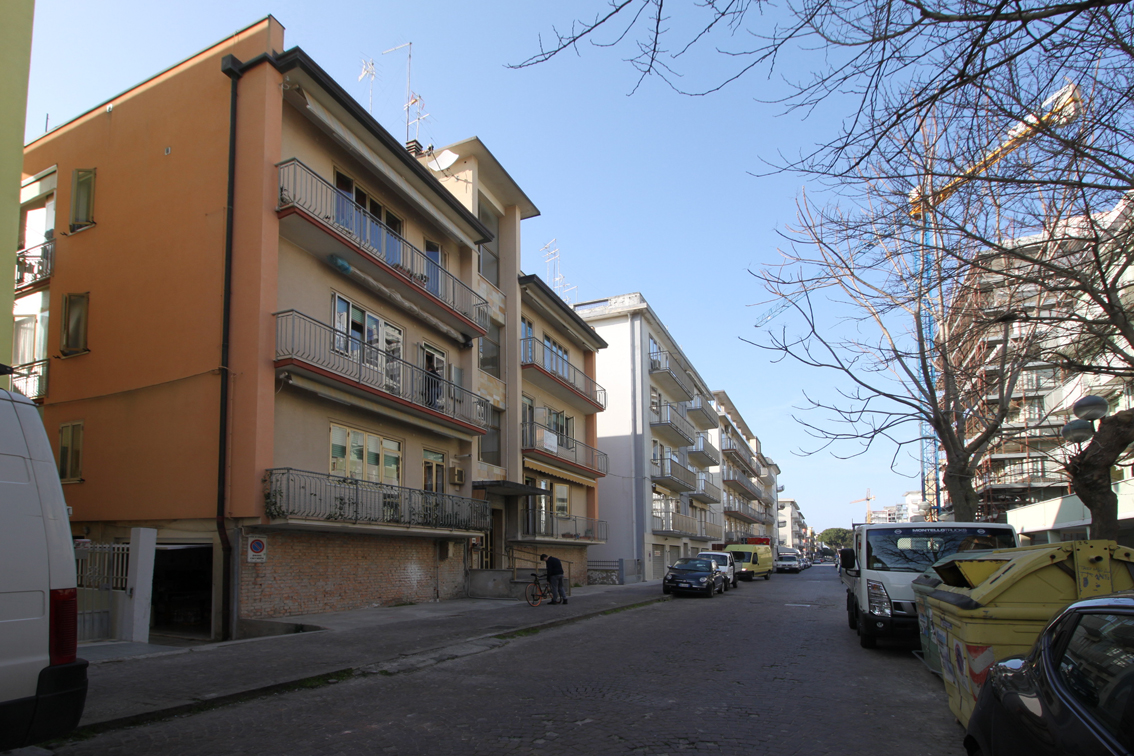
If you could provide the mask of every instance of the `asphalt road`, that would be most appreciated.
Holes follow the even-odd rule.
[[[55,746],[58,756],[218,754],[545,754],[838,754],[964,756],[961,728],[949,713],[942,684],[910,653],[911,647],[886,644],[874,651],[862,650],[846,623],[843,589],[830,566],[753,582],[713,598],[691,597],[624,611],[509,640],[502,647],[414,672],[367,675],[318,688],[282,694]],[[530,611],[553,613],[560,608],[543,605]]]

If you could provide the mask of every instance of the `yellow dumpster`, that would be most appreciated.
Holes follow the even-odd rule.
[[[1076,600],[1134,588],[1134,549],[1099,540],[1069,542],[957,555],[934,566],[939,584],[925,576],[917,598],[925,603],[925,613],[940,657],[941,671],[948,695],[950,708],[962,725],[967,725],[978,693],[992,664],[1005,658],[1028,653],[1042,630],[1057,613]]]

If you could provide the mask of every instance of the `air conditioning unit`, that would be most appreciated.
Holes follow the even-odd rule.
[[[452,466],[449,470],[449,479],[451,484],[459,486],[464,485],[465,481],[465,471],[462,467]]]

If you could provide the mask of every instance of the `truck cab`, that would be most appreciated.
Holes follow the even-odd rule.
[[[916,523],[884,523],[855,526],[852,548],[840,549],[839,557],[843,581],[847,589],[846,603],[849,628],[856,630],[863,648],[874,648],[879,637],[916,638],[919,632],[916,605],[912,585],[914,579],[940,559],[961,551],[1017,547],[1018,539],[1014,528],[1008,525],[992,523],[920,522]]]

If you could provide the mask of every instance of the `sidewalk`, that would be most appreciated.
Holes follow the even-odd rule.
[[[80,728],[108,729],[187,712],[206,705],[270,693],[307,681],[357,672],[397,673],[492,649],[508,642],[496,636],[557,625],[600,615],[607,611],[665,599],[658,581],[621,586],[589,586],[573,589],[569,604],[532,606],[514,600],[462,599],[399,607],[373,608],[286,618],[287,622],[322,627],[319,631],[178,648],[148,644],[104,644],[80,647],[79,656],[91,660],[87,701]]]

